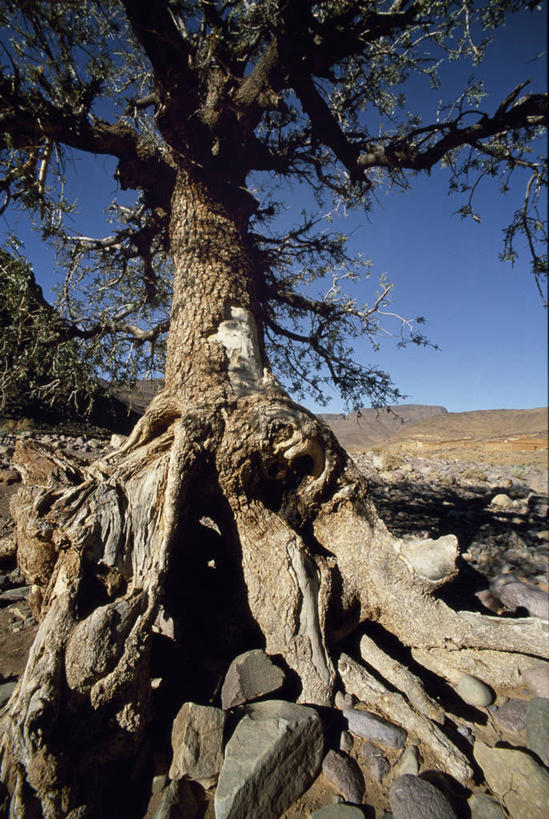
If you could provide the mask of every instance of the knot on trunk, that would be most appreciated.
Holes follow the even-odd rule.
[[[269,509],[280,513],[288,520],[292,519],[294,523],[303,522],[309,517],[315,503],[320,499],[335,476],[341,472],[344,462],[344,456],[326,436],[326,429],[317,419],[288,401],[276,401],[266,406],[262,401],[257,409],[253,406],[249,408],[242,429],[238,434],[242,437],[238,446],[241,453],[243,445],[248,454],[239,468],[241,488],[248,497],[260,499]]]

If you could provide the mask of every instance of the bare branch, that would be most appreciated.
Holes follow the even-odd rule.
[[[338,124],[334,116],[316,88],[311,78],[307,76],[302,76],[297,72],[293,75],[292,82],[303,108],[310,120],[315,137],[320,139],[332,149],[335,155],[348,170],[353,181],[360,172],[360,154],[358,146],[350,142]]]
[[[458,127],[459,118],[450,122],[427,126],[431,132],[445,134],[435,144],[422,151],[418,150],[415,138],[421,133],[425,133],[426,128],[417,129],[404,137],[395,140],[385,145],[380,145],[367,152],[362,153],[357,160],[358,167],[364,170],[377,167],[399,168],[417,170],[427,170],[431,168],[446,155],[457,148],[467,145],[479,146],[482,140],[513,130],[545,126],[549,125],[549,96],[545,94],[532,94],[522,98],[511,108],[507,110],[499,108],[493,118],[481,113],[478,122],[463,128]]]
[[[104,322],[93,326],[89,328],[82,328],[75,325],[68,325],[65,331],[66,337],[88,339],[108,333],[115,335],[122,335],[133,338],[139,345],[156,340],[159,336],[168,332],[169,328],[169,321],[162,322],[149,329],[145,330],[134,324],[119,320],[107,320]]]

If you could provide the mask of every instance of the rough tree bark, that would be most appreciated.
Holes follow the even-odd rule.
[[[176,269],[165,388],[154,400],[124,445],[112,455],[88,465],[68,461],[43,445],[20,444],[15,456],[26,482],[14,504],[19,564],[32,589],[31,602],[41,624],[26,667],[2,720],[2,774],[10,816],[49,818],[139,814],[139,798],[132,807],[128,793],[138,793],[139,772],[183,700],[191,697],[199,663],[210,654],[229,661],[239,649],[264,645],[268,653],[281,655],[299,679],[301,701],[328,706],[338,683],[337,640],[365,620],[377,621],[407,646],[459,654],[463,649],[495,649],[514,655],[545,656],[546,642],[539,622],[499,620],[450,609],[432,593],[454,574],[455,542],[441,538],[436,568],[426,572],[423,557],[391,536],[371,505],[365,480],[322,421],[291,401],[271,374],[262,345],[261,320],[254,290],[254,270],[246,239],[246,217],[242,210],[217,200],[204,184],[180,170],[172,204],[171,240]],[[394,678],[415,708],[401,704],[399,714],[416,714],[426,700],[421,731],[439,713],[422,692],[421,681],[402,671]],[[468,763],[449,743],[456,776],[464,780],[471,774]],[[382,711],[387,697],[363,676],[356,685],[371,688]],[[338,672],[344,680],[356,672],[343,657]],[[161,676],[161,697],[150,681]],[[385,661],[380,661],[380,676],[389,679]],[[435,735],[441,749],[446,740]]]

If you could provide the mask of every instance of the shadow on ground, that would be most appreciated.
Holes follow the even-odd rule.
[[[475,596],[475,592],[486,589],[491,578],[504,572],[512,572],[529,579],[547,572],[548,566],[546,543],[540,539],[540,532],[547,527],[547,518],[536,512],[535,502],[527,502],[528,488],[517,486],[506,491],[512,499],[523,501],[520,509],[503,510],[491,507],[490,502],[495,493],[481,485],[464,488],[453,485],[427,483],[417,479],[388,484],[369,475],[370,491],[378,512],[391,532],[399,537],[437,538],[449,534],[455,534],[459,542],[460,556],[458,564],[459,576],[441,591],[441,597],[452,606],[487,612]]]

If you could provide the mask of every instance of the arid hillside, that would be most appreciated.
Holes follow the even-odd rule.
[[[376,445],[395,435],[400,433],[421,422],[431,423],[434,418],[441,418],[448,414],[445,407],[411,404],[385,409],[379,409],[365,408],[347,415],[339,414],[321,414],[322,418],[330,425],[342,445],[347,449],[365,449]]]
[[[164,383],[162,379],[152,379],[137,382],[134,388],[130,390],[128,389],[118,388],[114,391],[117,398],[125,404],[132,410],[142,415],[152,399],[162,388]]]
[[[399,440],[412,438],[429,440],[471,437],[478,440],[486,440],[508,436],[522,436],[547,435],[548,423],[547,407],[525,410],[482,410],[459,413],[448,413],[421,421],[398,431],[390,437],[394,440]]]
[[[432,450],[454,450],[473,449],[488,452],[536,453],[537,459],[546,457],[548,428],[548,408],[539,408],[524,410],[482,410],[459,413],[449,413],[442,407],[415,405],[403,405],[378,414],[373,410],[364,410],[358,418],[356,414],[346,416],[324,415],[325,420],[332,428],[343,446],[351,452],[363,451],[373,447],[422,451],[426,455]]]

